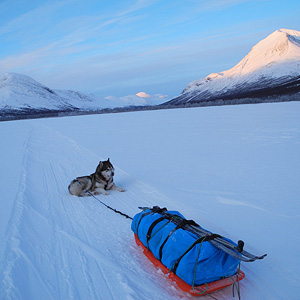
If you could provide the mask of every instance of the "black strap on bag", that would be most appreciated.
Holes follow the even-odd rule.
[[[179,229],[188,224],[189,225],[195,225],[196,223],[192,220],[188,220],[184,219],[181,217],[177,215],[174,215],[174,217],[178,217],[182,219],[181,220],[179,224],[175,227],[170,232],[160,247],[159,252],[159,259],[161,262],[162,258],[162,254],[163,248],[170,237],[175,231]]]
[[[139,226],[143,218],[148,215],[154,213],[151,211],[149,212],[147,212],[143,213],[139,221],[137,226],[136,227],[136,233],[138,237],[138,232]]]
[[[163,260],[162,259],[162,251],[164,246],[169,238],[176,230],[180,228],[178,224],[177,226],[173,228],[174,229],[170,231],[170,232],[160,247],[159,252],[159,261]]]
[[[166,219],[165,217],[161,217],[159,218],[152,223],[149,228],[146,236],[147,240],[147,246],[149,241],[150,240],[153,229],[158,223]]]
[[[208,235],[200,238],[195,241],[177,260],[174,264],[171,270],[175,275],[176,273],[176,271],[181,260],[193,247],[200,243],[205,242],[203,241],[208,241],[212,240],[217,237],[221,237],[217,234],[211,234],[213,235]]]
[[[150,214],[157,213],[161,213],[168,210],[166,209],[168,208],[161,208],[157,206],[154,206],[150,211],[146,212],[143,213],[139,221],[137,226],[136,227],[137,236],[138,236],[138,232],[139,226],[141,222],[144,217]],[[148,208],[138,207],[141,209],[150,209]]]

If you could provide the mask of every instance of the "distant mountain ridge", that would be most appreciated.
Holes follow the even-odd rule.
[[[48,87],[25,75],[16,73],[6,73],[0,76],[0,120],[15,119],[22,118],[52,116],[71,114],[77,114],[125,111],[144,108],[161,104],[169,96],[158,94],[151,96],[144,92],[140,92],[136,94],[120,97],[108,96],[104,98],[91,94],[86,94],[78,91],[68,90],[55,90]]]
[[[71,113],[115,112],[120,111],[166,108],[180,106],[199,106],[265,102],[300,100],[300,32],[295,30],[279,29],[255,45],[247,55],[234,67],[225,71],[211,74],[202,79],[190,82],[179,96],[163,103],[166,96],[158,94],[151,98],[144,92],[119,98],[111,96],[101,98],[91,94],[86,94],[76,91],[51,89],[28,76],[15,73],[0,74],[0,120],[14,119],[35,116],[35,117]]]
[[[6,73],[0,77],[0,109],[23,110],[23,109],[40,110],[61,110],[66,111],[70,110],[87,109],[105,108],[113,106],[108,100],[102,99],[94,95],[86,94],[77,91],[63,90],[53,90],[38,82],[28,76],[16,73]]]
[[[195,104],[208,101],[227,100],[249,98],[260,98],[279,95],[295,94],[300,92],[300,32],[295,30],[279,29],[274,32],[254,46],[248,54],[235,66],[229,70],[217,73],[213,73],[202,79],[191,82],[187,86],[179,96],[165,103],[166,104],[174,105]]]

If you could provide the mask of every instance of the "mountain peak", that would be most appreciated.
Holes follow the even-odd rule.
[[[255,45],[251,50],[236,66],[229,70],[224,72],[224,76],[228,72],[228,75],[238,74],[236,75],[245,75],[255,71],[266,66],[268,66],[274,63],[279,63],[287,61],[296,60],[300,60],[300,32],[295,30],[281,29],[277,30]]]
[[[274,32],[256,44],[246,56],[236,65],[230,69],[222,72],[209,74],[203,81],[210,81],[213,79],[220,79],[239,76],[244,76],[260,70],[277,64],[294,61],[300,61],[300,31],[285,29],[279,29]],[[191,88],[195,88],[195,84],[198,86],[203,85],[200,83],[200,79],[189,84],[184,91],[184,92]],[[294,70],[294,73],[299,73],[299,67],[296,63],[294,67],[288,66]],[[283,68],[280,72],[285,71]]]
[[[26,75],[21,74],[12,72],[7,72],[9,73],[0,74],[0,87],[23,84],[29,84],[39,86],[43,86],[43,85],[39,83],[32,78]]]
[[[150,98],[152,97],[144,92],[138,93],[132,100],[132,97],[123,97],[119,99],[112,97],[101,98],[92,94],[88,94],[77,91],[69,90],[53,90],[26,75],[11,72],[9,73],[0,74],[0,115],[14,115],[28,113],[32,114],[47,111],[90,111],[135,105],[141,106],[144,105],[155,105],[154,99],[158,99],[158,95],[152,99],[141,101],[141,99]],[[130,99],[128,103],[127,98]]]
[[[299,34],[300,32],[296,30],[286,29],[282,28],[275,31],[276,32],[280,32],[285,33],[292,36],[299,36]]]
[[[295,30],[285,29],[278,29],[256,44],[251,50],[239,63],[229,70],[217,73],[213,73],[202,79],[189,83],[180,96],[168,102],[169,103],[180,104],[186,102],[196,102],[207,101],[213,99],[228,99],[248,97],[252,94],[258,95],[262,89],[264,95],[275,93],[274,87],[278,86],[278,90],[281,94],[294,92],[299,89],[300,67],[300,32]]]

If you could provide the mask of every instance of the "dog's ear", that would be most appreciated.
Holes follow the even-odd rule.
[[[110,158],[108,158],[107,161],[110,162]]]
[[[97,167],[96,172],[102,171],[101,170],[103,166],[103,162],[101,161],[100,161]]]

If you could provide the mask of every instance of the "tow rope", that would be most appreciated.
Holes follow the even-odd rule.
[[[77,179],[75,180],[82,186],[86,193],[93,197],[96,200],[107,208],[123,216],[127,219],[129,219],[133,220],[133,218],[122,212],[113,208],[105,203],[99,199],[84,187],[81,182]],[[197,257],[195,265],[193,280],[192,289],[196,289],[198,288],[194,287],[195,274],[197,266],[197,261],[199,256],[202,243],[207,239],[209,239],[209,236],[205,236],[205,237],[197,240],[197,242],[200,240],[201,243],[199,248]],[[240,294],[239,279],[237,285],[233,278],[234,277],[230,276],[234,283],[233,284],[233,298],[234,296],[234,288],[236,288],[238,296],[238,299],[242,299],[240,298]],[[206,282],[206,288],[203,292],[198,295],[200,295],[206,292],[207,288],[208,288],[208,284]],[[218,299],[209,294],[206,295],[209,296],[213,299]],[[183,221],[190,222],[195,222],[190,220],[185,220]],[[240,266],[239,264],[238,273],[240,270]],[[157,230],[159,231],[161,228]],[[165,223],[164,227],[166,225]],[[154,234],[155,235],[157,232]],[[176,273],[176,268],[175,271]]]
[[[133,218],[124,213],[113,208],[106,204],[96,197],[91,192],[84,188],[84,187],[81,182],[77,179],[75,180],[82,186],[86,193],[87,193],[91,196],[96,200],[107,208],[127,218],[127,219],[131,219],[132,220]]]

